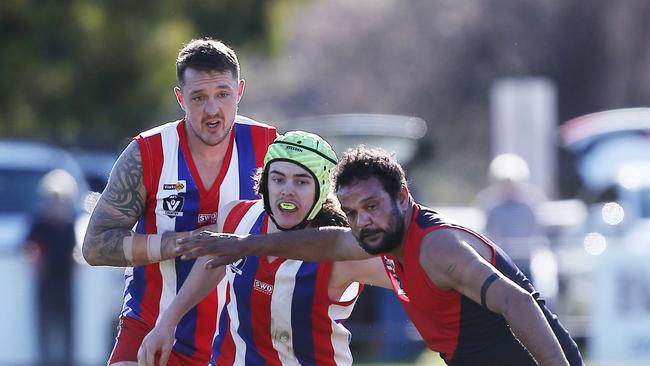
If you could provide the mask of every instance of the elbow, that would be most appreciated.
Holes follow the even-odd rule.
[[[97,255],[97,251],[92,249],[92,244],[90,243],[86,240],[85,239],[82,245],[82,253],[83,257],[86,262],[87,263],[92,266],[97,266],[102,265],[101,261],[100,260],[100,256]]]
[[[514,291],[508,296],[504,299],[502,313],[507,319],[510,314],[515,314],[532,308],[533,309],[537,306],[535,301],[531,294],[525,291],[521,290],[519,291]]]

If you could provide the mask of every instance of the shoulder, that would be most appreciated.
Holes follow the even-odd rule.
[[[113,169],[113,171],[126,169],[129,173],[134,173],[134,169],[139,170],[141,169],[142,161],[141,152],[139,144],[136,140],[132,140],[122,152],[115,163]]]
[[[261,202],[261,200],[236,200],[228,203],[221,207],[218,214],[217,223],[219,231],[223,231],[227,220],[233,215],[243,216],[248,209],[256,203]]]
[[[239,115],[238,114],[235,118],[235,123],[243,125],[247,125],[268,130],[272,130],[274,132],[276,131],[276,127],[272,126],[272,125],[260,122],[257,121],[245,116]]]
[[[488,244],[477,235],[469,230],[459,226],[445,226],[427,233],[422,239],[419,256],[421,264],[425,262],[443,264],[450,260],[468,255],[469,254],[473,255],[478,254],[487,260],[491,260],[492,252]]]
[[[161,134],[163,130],[171,128],[176,128],[181,121],[177,119],[177,121],[168,122],[150,129],[142,132],[135,137],[136,140],[140,140],[149,138],[153,136]]]

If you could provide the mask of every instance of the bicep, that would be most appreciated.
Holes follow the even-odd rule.
[[[336,262],[336,264],[342,267],[343,272],[348,274],[347,279],[348,282],[356,281],[364,284],[382,287],[392,289],[392,285],[385,270],[381,257],[374,257],[369,259],[352,261]]]
[[[502,274],[490,263],[484,257],[488,256],[483,243],[478,238],[461,233],[454,229],[442,229],[426,236],[420,254],[420,262],[425,271],[434,284],[445,290],[455,290],[481,305],[483,295],[489,308],[494,310],[495,306],[491,306],[490,300],[509,293],[514,290],[513,283]],[[478,249],[484,253],[479,253]]]
[[[106,228],[117,227],[131,229],[143,213],[145,208],[146,191],[143,178],[141,156],[137,143],[133,140],[119,157],[112,170],[106,187],[93,211],[89,228],[98,227]]]

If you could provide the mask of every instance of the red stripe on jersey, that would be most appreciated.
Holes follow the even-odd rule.
[[[157,226],[155,210],[157,201],[156,198],[160,176],[163,164],[162,139],[161,134],[157,134],[144,138],[140,136],[136,138],[140,151],[142,163],[143,182],[147,191],[145,219],[145,230],[148,234],[157,232]],[[141,309],[140,314],[144,322],[152,326],[155,325],[159,310],[159,302],[162,291],[162,278],[158,263],[144,266],[144,272],[146,287],[144,291],[142,300],[140,304]]]
[[[236,204],[230,211],[228,215],[224,221],[223,231],[227,233],[234,233],[237,227],[241,221],[244,216],[251,206],[257,202],[257,200],[251,200],[249,201],[242,201]]]
[[[217,319],[217,313],[215,310],[217,307],[217,290],[214,289],[202,300],[196,305],[197,313],[197,319],[194,337],[194,342],[196,351],[205,350],[211,350],[212,343],[215,332],[215,327]],[[209,351],[205,354],[201,356],[207,360],[211,357]]]
[[[250,312],[251,322],[254,326],[254,330],[252,336],[255,347],[258,353],[264,360],[266,365],[275,366],[280,366],[282,365],[277,352],[273,346],[271,335],[271,305],[272,293],[265,292],[254,285],[251,291],[251,303],[250,308],[255,310]],[[269,263],[267,257],[260,257],[257,273],[255,277],[255,281],[261,281],[265,284],[275,287],[275,276],[280,265],[283,260],[277,257],[273,262]]]
[[[316,285],[314,291],[315,297],[312,309],[312,332],[315,362],[318,365],[336,365],[334,356],[335,352],[332,343],[332,327],[330,318],[328,314],[329,307],[332,303],[329,297],[329,280],[333,264],[332,262],[324,262],[319,265],[316,280]]]
[[[256,163],[258,166],[262,167],[265,155],[267,151],[268,146],[276,139],[277,133],[275,128],[270,128],[266,127],[262,128],[257,126],[251,126],[251,132]]]
[[[156,197],[163,164],[163,159],[162,138],[161,134],[157,134],[144,138],[140,136],[135,138],[140,150],[142,165],[143,182],[147,193],[146,200],[146,210],[145,215],[146,233],[157,233],[157,228],[155,211],[157,202]]]
[[[229,313],[226,317],[226,326],[222,329],[225,329],[225,333],[224,339],[219,350],[219,355],[216,360],[216,365],[223,366],[234,365],[235,353],[236,348],[230,331],[231,323]],[[226,297],[224,307],[222,311],[226,312],[228,306],[230,302],[230,284],[228,284],[226,290]]]

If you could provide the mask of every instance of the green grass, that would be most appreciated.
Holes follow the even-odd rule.
[[[447,366],[440,358],[436,353],[429,351],[425,351],[418,359],[415,363],[411,364],[405,363],[372,363],[374,364],[366,363],[359,363],[356,365],[363,366],[434,366]],[[587,366],[647,366],[649,362],[592,362],[587,360],[586,363]]]

